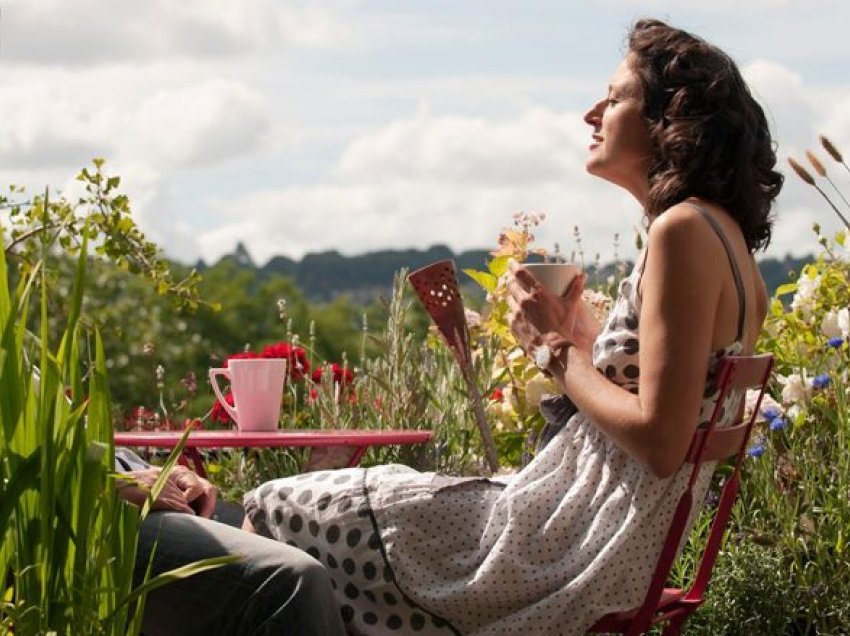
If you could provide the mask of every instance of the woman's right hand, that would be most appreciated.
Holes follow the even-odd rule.
[[[509,272],[507,284],[509,313],[508,318],[511,329],[517,338],[519,345],[526,351],[533,351],[539,344],[545,334],[556,334],[584,350],[588,323],[589,311],[581,298],[586,276],[582,273],[573,280],[562,296],[558,297],[538,282],[528,270],[512,261],[509,266]]]
[[[579,293],[577,298],[570,298],[565,293],[564,300],[565,303],[575,303],[573,330],[573,341],[577,349],[590,354],[594,343],[597,337],[600,332],[601,328],[593,312],[586,302]]]

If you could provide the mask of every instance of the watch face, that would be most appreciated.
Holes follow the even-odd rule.
[[[535,363],[538,368],[543,369],[548,369],[551,359],[551,349],[548,345],[544,344],[535,349]]]

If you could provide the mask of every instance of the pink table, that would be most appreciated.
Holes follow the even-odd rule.
[[[358,465],[369,446],[405,445],[423,443],[432,440],[433,432],[429,430],[394,430],[390,429],[370,430],[289,430],[283,429],[275,431],[261,432],[230,430],[197,430],[189,433],[180,462],[185,464],[187,458],[192,461],[195,471],[202,476],[206,476],[201,455],[198,449],[204,448],[249,447],[275,448],[288,447],[332,447],[347,446],[353,450],[348,464],[349,468]],[[183,435],[184,430],[168,431],[142,431],[116,432],[114,437],[116,446],[174,448]]]

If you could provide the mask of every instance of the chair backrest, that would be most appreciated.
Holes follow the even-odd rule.
[[[683,598],[695,607],[701,602],[717,557],[723,536],[739,487],[741,462],[746,450],[752,428],[758,416],[760,406],[773,366],[773,355],[727,356],[717,362],[714,382],[719,390],[709,424],[696,430],[685,461],[693,465],[687,486],[678,503],[644,602],[631,621],[627,633],[640,634],[645,632],[653,622],[666,582],[682,541],[693,506],[693,488],[703,463],[720,461],[734,458],[734,468],[723,489],[694,581]],[[748,417],[744,421],[744,399],[737,414],[734,425],[717,430],[716,425],[723,415],[727,400],[732,392],[759,389],[758,396]]]

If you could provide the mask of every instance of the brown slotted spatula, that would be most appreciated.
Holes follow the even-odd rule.
[[[473,374],[469,343],[469,335],[462,298],[459,291],[454,260],[443,260],[431,264],[409,274],[408,278],[429,316],[452,351],[460,367],[471,398],[475,418],[482,437],[489,467],[492,472],[497,472],[499,468],[498,457],[484,410],[482,397]]]

